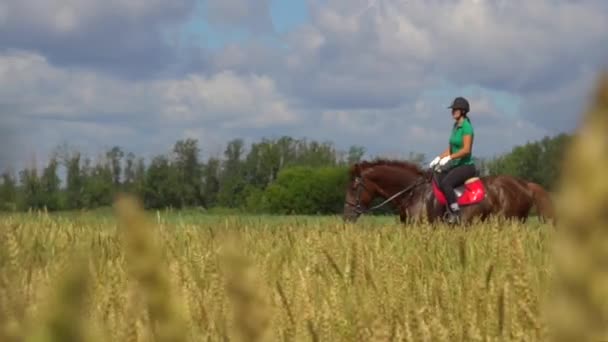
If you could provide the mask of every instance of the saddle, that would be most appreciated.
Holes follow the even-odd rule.
[[[456,195],[459,206],[465,206],[480,203],[485,197],[486,193],[484,184],[479,176],[475,176],[466,180],[463,185],[453,188]],[[434,194],[439,203],[443,205],[447,205],[447,200],[443,192],[433,178],[432,185]]]

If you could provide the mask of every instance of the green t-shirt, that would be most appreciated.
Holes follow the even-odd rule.
[[[473,128],[469,120],[465,119],[461,125],[454,125],[449,141],[450,149],[450,154],[454,154],[461,150],[464,146],[464,141],[463,137],[466,135],[470,135],[474,138],[474,133]],[[454,167],[464,165],[473,165],[474,163],[472,153],[467,156],[452,160],[452,164]]]

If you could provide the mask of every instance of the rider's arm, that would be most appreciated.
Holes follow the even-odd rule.
[[[450,155],[450,148],[448,147],[440,156],[440,158],[446,157]]]
[[[472,141],[473,136],[471,135],[464,135],[463,138],[463,148],[458,152],[454,154],[450,155],[451,159],[456,159],[464,157],[470,154],[471,153]]]

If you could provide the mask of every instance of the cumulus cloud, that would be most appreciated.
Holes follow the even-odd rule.
[[[20,127],[15,121],[5,117],[0,117],[0,165],[5,168],[21,158],[15,148],[15,146],[19,146],[22,142],[19,134],[17,133],[19,129],[23,129],[25,127]],[[0,169],[1,172],[6,170]],[[0,104],[0,111],[2,107]]]
[[[15,49],[28,50],[46,56],[52,64],[63,66],[74,66],[105,70],[126,77],[140,77],[156,75],[168,65],[177,62],[176,43],[168,39],[171,29],[181,24],[190,17],[195,7],[195,0],[180,0],[168,1],[154,0],[148,1],[138,0],[134,1],[62,0],[32,1],[6,0],[0,4],[0,49]]]
[[[242,76],[226,71],[207,77],[195,74],[179,79],[145,81],[130,81],[88,71],[71,71],[51,66],[43,56],[23,52],[0,55],[0,96],[3,100],[2,106],[3,122],[9,119],[14,122],[32,124],[30,130],[24,133],[37,143],[55,142],[68,131],[75,134],[75,140],[104,141],[128,141],[129,137],[141,140],[148,134],[153,134],[154,138],[166,131],[174,135],[176,131],[211,126],[217,131],[241,128],[273,127],[296,124],[299,119],[297,112],[291,107],[272,79],[263,75]],[[46,131],[38,134],[38,130]]]
[[[306,87],[299,83],[296,90],[315,98],[333,97],[347,109],[351,103],[347,98],[358,98],[360,86],[371,91],[367,98],[374,106],[381,102],[393,107],[405,93],[418,95],[420,89],[436,85],[435,80],[445,78],[462,85],[479,85],[494,89],[524,94],[528,92],[551,87],[556,83],[567,82],[577,77],[583,68],[604,63],[608,52],[608,11],[596,1],[469,1],[400,1],[378,0],[370,2],[354,2],[350,0],[329,0],[313,4],[312,22],[291,35],[290,46],[294,47],[288,59],[289,70],[299,76],[298,81],[309,81]],[[322,89],[317,93],[304,88]]]
[[[168,120],[189,121],[204,119],[205,122],[210,121],[231,127],[269,127],[277,124],[292,123],[297,120],[297,116],[289,107],[288,103],[279,93],[273,80],[266,76],[252,75],[246,78],[239,77],[231,72],[222,72],[210,78],[206,78],[194,75],[184,80],[168,82],[163,82],[158,85],[163,93],[163,118]]]
[[[85,71],[69,71],[50,65],[44,57],[29,53],[15,53],[7,55],[0,55],[0,96],[8,101],[8,106],[22,115],[43,118],[48,117],[68,119],[85,119],[89,116],[97,117],[103,115],[106,120],[110,116],[148,115],[151,120],[160,119],[194,122],[243,120],[249,124],[268,124],[289,122],[297,119],[271,78],[261,75],[238,76],[229,71],[221,72],[209,77],[193,74],[183,79],[144,81],[126,81],[106,75]]]
[[[248,29],[257,34],[261,33],[265,34],[273,32],[273,26],[270,14],[270,0],[204,0],[204,9],[205,17],[208,22],[221,28],[241,28]]]
[[[579,115],[584,110],[588,104],[597,80],[598,72],[587,69],[582,71],[573,79],[566,82],[553,84],[549,87],[544,88],[523,96],[524,100],[521,110],[521,117],[525,120],[545,128],[554,134],[565,130],[568,131],[577,127],[581,118]]]
[[[275,48],[270,47],[259,39],[253,38],[243,42],[227,44],[225,47],[217,51],[210,59],[209,64],[211,69],[216,70],[229,70],[238,73],[246,74],[253,73],[273,75],[273,78],[278,78],[283,72],[284,57],[283,52]]]

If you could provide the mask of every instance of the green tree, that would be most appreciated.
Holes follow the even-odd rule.
[[[87,166],[84,173],[85,177],[84,187],[85,207],[91,209],[111,205],[115,191],[114,184],[114,176],[110,162],[104,158],[100,158],[94,166],[90,168],[89,161],[87,161]]]
[[[17,186],[16,181],[10,172],[6,171],[1,175],[2,181],[0,188],[0,210],[5,211],[15,211],[17,208]]]
[[[337,153],[332,143],[328,142],[321,143],[314,141],[307,143],[306,140],[300,140],[298,148],[298,165],[305,165],[313,167],[332,166],[337,164]]]
[[[60,179],[57,174],[58,167],[59,163],[55,157],[50,159],[47,167],[43,171],[42,175],[40,179],[40,190],[41,192],[40,197],[42,202],[40,206],[45,206],[49,210],[53,211],[61,209],[60,200]]]
[[[141,157],[137,159],[135,170],[133,186],[132,192],[133,191],[140,196],[143,196],[145,191],[146,177],[146,169],[145,160]]]
[[[20,207],[25,210],[32,209],[41,209],[43,205],[42,191],[40,182],[37,170],[34,166],[33,168],[26,168],[20,172],[20,182],[22,186],[22,194]]]
[[[85,174],[82,173],[81,168],[81,154],[76,152],[70,155],[65,155],[64,160],[66,171],[66,204],[65,202],[66,209],[79,209],[83,207],[84,201],[82,197],[84,189]]]
[[[175,173],[176,172],[178,192],[180,197],[181,207],[192,206],[197,206],[202,204],[202,172],[199,157],[200,150],[198,147],[198,140],[191,139],[177,141],[173,149]]]
[[[244,171],[242,158],[244,153],[244,143],[242,139],[236,139],[229,142],[224,153],[225,161],[224,160],[220,181],[220,187],[218,195],[218,202],[221,206],[234,208],[239,207],[244,203],[244,198],[241,196],[245,187]]]
[[[554,137],[546,137],[539,141],[529,142],[523,145],[514,147],[511,152],[497,157],[491,160],[486,163],[488,173],[492,175],[507,174],[538,183],[547,188],[551,189],[554,185],[559,176],[560,167],[565,148],[570,140],[570,136],[566,134],[561,134]]]
[[[157,156],[152,161],[148,169],[146,174],[144,196],[144,202],[146,207],[156,209],[170,207],[179,208],[181,204],[181,200],[178,186],[178,175],[176,170],[166,156]]]
[[[287,136],[283,136],[276,141],[276,147],[278,150],[279,157],[278,170],[283,168],[294,164],[296,159],[296,141],[292,138]],[[276,173],[273,178],[273,180],[276,179]]]
[[[283,163],[286,161],[286,156],[281,153],[283,153],[282,148],[277,142],[265,139],[264,138],[261,142],[252,144],[250,151],[243,166],[245,179],[249,185],[259,188],[263,188],[274,180]]]
[[[203,203],[207,208],[212,207],[217,205],[217,198],[220,187],[220,160],[216,158],[210,158],[204,166],[202,178],[203,178],[203,191],[202,189],[203,197]]]
[[[349,147],[349,149],[347,159],[347,163],[350,165],[360,162],[366,151],[364,147],[356,145]]]
[[[114,189],[119,189],[121,184],[121,178],[122,168],[121,164],[124,153],[120,147],[114,146],[113,148],[106,152],[106,158],[110,165]]]
[[[562,133],[552,138],[546,137],[539,142],[543,151],[541,158],[539,160],[539,168],[541,169],[540,173],[543,177],[542,184],[548,188],[553,189],[561,175],[561,164],[564,158],[565,150],[572,138],[572,136],[568,134]]]
[[[133,153],[129,152],[126,156],[125,162],[124,173],[124,183],[123,183],[125,190],[130,192],[134,190],[134,185],[136,177],[136,172],[135,167],[136,169],[135,161],[136,163],[136,157]]]

